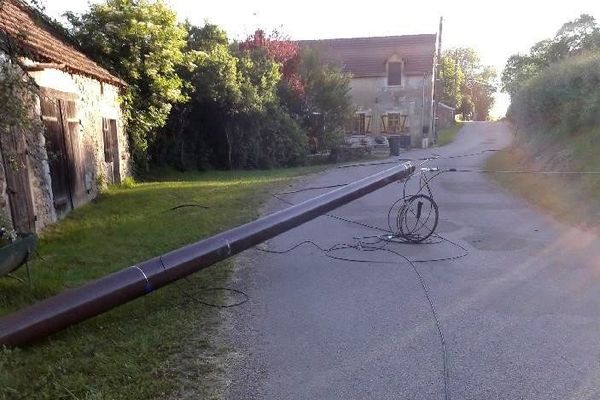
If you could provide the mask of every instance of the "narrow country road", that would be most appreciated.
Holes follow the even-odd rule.
[[[561,224],[507,193],[482,173],[447,173],[435,178],[431,186],[440,210],[439,234],[465,247],[470,254],[457,260],[415,264],[427,287],[438,316],[446,346],[448,391],[444,391],[444,354],[432,310],[416,273],[403,259],[390,253],[347,250],[342,256],[390,263],[340,261],[329,258],[313,246],[302,246],[286,254],[270,254],[252,250],[238,258],[239,267],[231,284],[248,292],[251,300],[233,311],[227,330],[235,354],[231,361],[228,399],[600,399],[600,239]],[[451,145],[438,149],[412,150],[401,155],[406,158],[418,158],[436,153],[443,157],[428,166],[480,168],[491,153],[455,158],[448,157],[506,147],[512,138],[508,126],[501,123],[469,123]],[[381,232],[324,216],[267,242],[267,248],[280,251],[308,239],[326,248],[338,243],[354,243],[353,237],[377,235]],[[401,195],[401,184],[393,184],[337,210],[333,214],[364,223],[387,227],[387,208]],[[329,185],[353,181],[389,167],[383,165],[332,169],[302,184],[306,186]],[[415,261],[461,255],[462,250],[447,242],[424,245],[392,245],[394,250]],[[295,203],[324,192],[324,190],[285,195],[285,199]],[[286,206],[275,199],[269,211]]]

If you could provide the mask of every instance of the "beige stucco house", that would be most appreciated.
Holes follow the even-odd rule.
[[[436,34],[417,35],[334,39],[302,41],[300,45],[314,48],[329,61],[339,65],[352,76],[351,85],[351,94],[356,110],[355,121],[348,133],[378,136],[401,135],[410,136],[411,147],[428,147],[434,141],[434,86],[436,59]]]
[[[101,186],[107,183],[117,183],[130,174],[130,163],[127,140],[118,96],[125,83],[82,53],[59,28],[54,26],[45,16],[18,0],[3,0],[0,4],[0,39],[4,45],[4,52],[8,46],[14,56],[18,56],[19,66],[37,87],[37,104],[31,112],[43,126],[39,133],[31,135],[21,132],[1,132],[0,139],[2,161],[0,165],[0,207],[18,231],[37,231],[65,216],[69,211],[88,202],[98,195]]]

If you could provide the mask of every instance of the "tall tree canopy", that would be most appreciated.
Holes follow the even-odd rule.
[[[456,48],[445,51],[440,62],[441,91],[440,100],[456,108],[462,114],[465,119],[473,118],[477,120],[485,120],[489,118],[490,112],[494,104],[494,95],[497,89],[495,84],[496,72],[492,67],[482,65],[476,50],[469,48]]]
[[[132,153],[138,166],[146,167],[147,163],[147,147],[156,139],[155,134],[166,122],[173,103],[182,100],[182,90],[183,81],[177,73],[177,67],[184,59],[183,49],[186,43],[186,31],[177,21],[176,14],[161,0],[107,0],[102,3],[91,4],[89,10],[81,15],[67,14],[72,34],[81,46],[129,84],[122,97]]]
[[[444,55],[442,58],[439,66],[440,70],[440,78],[442,82],[441,88],[440,99],[445,104],[457,109],[460,108],[463,100],[462,88],[464,84],[465,78],[464,73],[459,63],[454,58]]]
[[[184,168],[209,165],[221,168],[251,168],[298,164],[305,151],[305,138],[299,126],[281,107],[277,91],[283,76],[283,64],[274,59],[281,53],[268,51],[260,44],[267,42],[253,36],[244,42],[230,45],[225,34],[216,25],[206,24],[203,28],[187,24],[188,39],[185,51],[187,61],[179,73],[187,83],[185,89],[188,99],[175,107],[171,115],[165,135],[169,143],[162,143],[153,150],[164,153],[159,157]]]
[[[588,52],[600,50],[600,27],[593,16],[583,14],[575,20],[566,23],[559,29],[553,38],[540,41],[531,48],[528,54],[516,54],[509,58],[502,74],[502,89],[513,97],[527,82],[551,65],[561,60]]]

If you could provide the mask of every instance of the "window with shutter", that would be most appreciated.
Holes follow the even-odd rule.
[[[388,116],[388,133],[395,134],[397,134],[401,132],[401,117],[399,113],[388,113],[387,118]]]

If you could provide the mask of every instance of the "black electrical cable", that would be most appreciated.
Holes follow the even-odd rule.
[[[346,218],[326,213],[328,217],[385,232],[385,234],[355,238],[356,244],[339,243],[327,248],[323,247],[311,240],[305,240],[283,250],[274,250],[262,248],[256,248],[262,252],[278,254],[286,254],[304,245],[309,245],[315,247],[323,253],[326,257],[337,260],[356,263],[383,264],[397,264],[397,262],[343,257],[333,254],[337,251],[351,249],[369,252],[386,251],[401,258],[410,265],[417,277],[420,285],[428,302],[441,344],[443,364],[444,398],[450,400],[449,375],[448,356],[444,334],[436,308],[424,278],[416,266],[417,263],[426,263],[455,260],[467,256],[470,252],[463,246],[435,233],[438,223],[439,211],[429,184],[434,179],[445,171],[435,170],[435,174],[428,176],[426,171],[421,171],[418,191],[414,194],[407,195],[407,185],[414,174],[405,179],[402,190],[402,197],[393,203],[388,212],[388,229],[373,226]],[[462,254],[434,259],[413,260],[395,250],[389,248],[390,245],[414,245],[437,244],[446,242],[462,250]],[[430,204],[430,208],[422,223],[420,222],[422,214],[422,206],[426,200]],[[414,214],[416,221],[415,225],[411,229],[406,222],[409,214]],[[391,224],[393,209],[402,202],[400,209],[395,218],[396,224]],[[419,231],[425,227],[433,212],[434,219],[433,225],[428,227],[424,234]],[[279,196],[285,193],[272,194],[277,199],[289,205],[293,205],[293,203]],[[421,202],[416,213],[410,205]],[[368,242],[363,239],[376,239]],[[423,163],[432,159],[425,159]]]
[[[558,175],[600,175],[600,171],[560,171],[518,170],[489,170],[467,169],[449,168],[444,170],[444,172],[463,172],[484,173],[519,174],[535,174]]]
[[[188,203],[184,204],[181,204],[173,207],[167,210],[168,211],[172,211],[184,208],[189,208],[193,207],[205,209],[209,209],[210,207],[203,205],[195,203]]]
[[[430,293],[426,283],[422,275],[415,264],[418,262],[431,262],[439,260],[426,260],[414,261],[400,253],[394,250],[385,247],[385,243],[383,246],[372,246],[377,243],[367,242],[360,242],[354,245],[350,245],[341,243],[325,248],[310,240],[306,240],[284,250],[273,250],[261,248],[257,248],[258,250],[266,253],[281,254],[286,254],[304,245],[310,245],[317,248],[326,256],[333,259],[338,260],[356,263],[383,264],[390,264],[397,265],[397,262],[387,261],[379,261],[360,259],[354,259],[336,256],[331,254],[332,252],[345,249],[354,249],[360,251],[385,251],[395,255],[401,258],[409,264],[416,275],[429,305],[440,340],[442,351],[443,364],[444,398],[448,400],[450,399],[448,358],[446,344],[440,320]]]
[[[220,308],[230,308],[239,306],[245,303],[249,300],[249,296],[241,290],[232,288],[222,287],[196,287],[196,290],[211,291],[227,291],[233,293],[239,294],[243,296],[243,300],[236,302],[232,304],[217,304],[208,302],[199,298],[195,294],[191,294],[179,285],[179,281],[175,283],[180,289],[182,294],[186,297],[193,299],[196,303],[207,306],[211,307]],[[185,281],[192,286],[195,286],[188,277],[184,277]],[[159,257],[162,268],[166,270],[162,256]]]
[[[211,303],[198,297],[196,293],[191,293],[183,288],[181,288],[182,293],[187,297],[192,299],[196,303],[210,307],[219,308],[231,308],[239,306],[249,301],[249,296],[243,291],[238,289],[223,287],[201,287],[194,285],[187,277],[183,278],[189,283],[189,285],[193,286],[196,292],[200,291],[208,292],[221,291],[233,293],[237,294],[242,296],[242,300],[229,304],[221,304]]]

